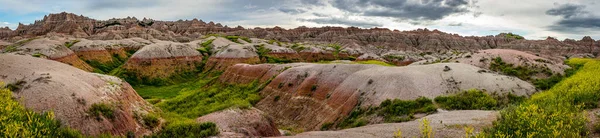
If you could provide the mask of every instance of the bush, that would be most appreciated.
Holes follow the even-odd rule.
[[[416,113],[431,113],[436,111],[436,108],[433,103],[432,100],[424,97],[420,97],[415,100],[401,100],[397,99],[393,100],[386,100],[381,103],[378,107],[369,108],[365,109],[358,107],[351,112],[344,120],[337,125],[338,128],[349,128],[363,126],[369,123],[368,118],[371,118],[375,116],[383,117],[385,122],[402,122],[409,121],[413,119],[412,115]]]
[[[88,113],[96,117],[97,120],[99,120],[101,119],[100,116],[103,116],[110,119],[114,119],[114,108],[104,103],[96,103],[91,105],[91,108],[88,109]]]
[[[416,113],[431,113],[436,111],[436,108],[433,103],[432,100],[424,97],[420,97],[413,101],[411,100],[398,100],[400,99],[389,100],[389,99],[383,102],[382,103],[379,108],[381,108],[380,114],[383,114],[387,121],[388,120],[402,116],[415,114]]]
[[[143,115],[142,118],[143,121],[145,126],[150,129],[152,129],[156,127],[160,124],[160,120],[155,115],[149,114],[145,114],[147,115]]]
[[[48,112],[41,114],[35,113],[35,112],[25,108],[12,98],[12,92],[5,88],[0,88],[0,137],[50,137],[73,138],[78,138],[84,136],[79,132],[70,128],[61,125],[60,121],[54,120],[54,112]],[[0,86],[4,85],[0,83]]]
[[[464,91],[455,95],[447,96],[439,96],[434,99],[437,104],[441,107],[447,109],[470,110],[476,109],[477,110],[488,110],[495,109],[498,105],[498,101],[491,96],[486,93],[482,91],[473,89],[474,90],[470,90]]]
[[[178,123],[170,124],[165,127],[159,132],[152,136],[150,137],[163,138],[182,137],[197,138],[201,138],[213,136],[218,135],[219,133],[218,129],[215,123],[210,122],[200,123],[190,122],[186,122],[184,123]]]
[[[323,123],[320,130],[323,131],[325,131],[331,129],[331,128],[334,124],[330,122],[325,122],[327,123]]]
[[[552,71],[550,70],[546,67],[536,67],[538,68],[533,67],[519,66],[516,67],[512,64],[505,63],[500,57],[497,57],[493,59],[493,60],[490,64],[490,70],[497,71],[495,72],[500,72],[506,75],[513,76],[517,77],[523,80],[531,80],[531,76],[535,75],[539,73],[544,73],[547,75],[552,75]]]

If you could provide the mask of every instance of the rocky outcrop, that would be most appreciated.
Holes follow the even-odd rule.
[[[491,49],[485,50],[478,51],[470,55],[466,55],[460,58],[455,59],[449,62],[456,61],[461,63],[470,64],[479,67],[489,69],[491,62],[494,62],[494,59],[500,57],[502,61],[508,64],[513,64],[514,67],[521,66],[529,68],[533,70],[544,70],[549,69],[551,74],[564,74],[565,69],[570,68],[566,65],[562,64],[563,59],[559,59],[551,57],[547,58],[540,57],[532,54],[520,51],[509,49]],[[539,72],[536,76],[540,77],[547,76],[546,72]]]
[[[209,58],[204,69],[206,71],[212,70],[217,71],[222,71],[226,70],[230,66],[232,66],[236,64],[241,63],[255,64],[260,63],[259,55],[254,51],[256,51],[252,44],[247,44],[243,45],[239,44],[230,44],[225,46],[216,48],[220,49],[217,53],[210,57]]]
[[[214,122],[219,128],[220,133],[219,134],[220,137],[267,137],[280,136],[279,131],[274,123],[272,118],[265,113],[255,108],[249,109],[229,109],[209,114],[198,118],[196,122]]]
[[[81,70],[55,61],[27,56],[8,54],[0,54],[0,81],[18,86],[13,92],[14,96],[22,105],[39,113],[53,111],[56,118],[69,127],[76,129],[87,135],[96,135],[107,133],[118,135],[124,135],[128,132],[133,132],[138,135],[149,134],[151,130],[146,129],[140,121],[133,116],[146,114],[153,111],[153,107],[148,103],[142,99],[128,83],[116,77],[86,72]],[[113,116],[93,116],[92,105],[103,104],[108,106],[113,112]]]
[[[147,39],[156,39],[183,42],[195,40],[207,34],[215,34],[234,35],[271,40],[272,39],[284,42],[338,43],[351,48],[374,46],[389,50],[428,52],[434,52],[442,50],[454,50],[473,51],[498,48],[505,49],[511,49],[558,56],[591,53],[595,55],[600,51],[600,45],[588,36],[579,41],[571,40],[559,41],[555,39],[537,40],[526,40],[510,37],[503,33],[495,36],[471,37],[465,37],[454,34],[445,33],[437,30],[420,29],[411,31],[394,31],[384,28],[363,29],[354,27],[345,28],[339,27],[300,27],[292,29],[284,29],[280,27],[245,29],[239,26],[234,28],[211,22],[207,23],[201,20],[160,21],[149,19],[125,18],[100,21],[69,13],[60,13],[47,15],[42,20],[36,21],[30,25],[20,24],[15,31],[5,28],[0,30],[0,39],[15,41],[20,39],[34,37],[49,34],[64,34],[75,37],[81,37],[91,39],[121,39],[137,37]],[[348,55],[356,57],[361,55]],[[306,56],[299,52],[302,57]]]
[[[112,40],[91,40],[83,39],[73,40],[69,43],[73,43],[70,49],[74,51],[78,56],[80,58],[84,60],[93,61],[97,61],[104,64],[108,63],[115,62],[113,57],[118,58],[126,59],[128,56],[128,54],[141,48],[147,45],[153,43],[147,40],[139,38],[130,38],[132,39]]]
[[[202,55],[191,46],[186,44],[166,41],[157,41],[155,43],[145,46],[133,54],[129,60],[123,65],[123,69],[128,72],[135,73],[137,77],[146,78],[168,78],[174,75],[178,75],[182,73],[199,71],[197,70],[201,67],[202,59]]]
[[[18,54],[24,54],[58,61],[78,68],[87,71],[91,71],[94,69],[83,61],[72,51],[64,45],[68,40],[64,38],[41,38],[37,39],[28,39],[17,42],[22,45],[16,45],[17,47],[15,51],[11,51]]]
[[[431,137],[472,137],[470,136],[465,136],[465,131],[463,127],[468,126],[474,128],[473,134],[483,131],[483,128],[492,126],[492,122],[497,119],[497,112],[492,111],[466,110],[452,111],[438,113],[424,117],[430,122],[430,126],[433,131]],[[403,137],[422,137],[420,127],[421,123],[421,119],[407,122],[397,123],[391,123],[370,125],[366,126],[335,131],[314,131],[302,133],[290,137],[295,138],[310,138],[314,137],[327,138],[341,137],[348,138],[381,137],[394,137],[394,134],[399,130],[401,131]]]
[[[260,93],[263,99],[255,106],[263,111],[268,113],[276,118],[276,122],[279,126],[292,127],[307,130],[317,130],[324,122],[335,122],[344,117],[358,105],[364,107],[375,106],[387,99],[413,100],[421,96],[431,98],[443,95],[453,94],[462,90],[475,89],[484,89],[490,92],[496,92],[500,94],[511,93],[518,95],[531,95],[536,89],[530,84],[516,78],[490,73],[480,72],[481,68],[465,64],[450,63],[400,67],[386,67],[374,65],[348,64],[321,64],[299,63],[297,64],[267,65],[253,65],[239,64],[231,67],[219,79],[224,82],[248,82],[256,79],[261,80],[267,77],[276,76]]]

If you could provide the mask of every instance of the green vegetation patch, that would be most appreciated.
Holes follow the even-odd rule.
[[[521,40],[522,39],[526,39],[524,37],[517,34],[509,33],[508,32],[505,36],[505,38],[511,38]]]
[[[68,48],[72,47],[73,45],[81,41],[79,40],[73,40],[65,42],[65,44],[64,45]]]
[[[103,116],[106,118],[110,119],[114,119],[115,118],[114,114],[115,110],[113,106],[103,103],[94,103],[96,104],[92,104],[90,108],[88,109],[88,113],[94,116],[97,120],[101,120],[102,119],[101,116]]]
[[[112,61],[107,63],[102,63],[98,61],[94,60],[85,60],[86,64],[87,63],[95,69],[94,71],[95,73],[108,74],[112,72],[114,70],[118,68],[122,65],[127,61],[127,57],[122,57],[117,54],[113,54],[112,57]]]
[[[434,99],[435,103],[436,103],[442,108],[446,109],[467,110],[493,110],[500,109],[506,107],[510,104],[518,103],[523,101],[527,97],[521,96],[517,96],[510,93],[502,95],[495,94],[491,95],[487,94],[485,91],[473,89],[471,90],[464,91],[454,95],[446,96],[439,96]]]
[[[194,118],[210,113],[233,107],[248,108],[258,102],[262,98],[257,94],[264,86],[265,84],[260,85],[257,81],[244,85],[238,85],[222,84],[217,80],[218,76],[207,80],[200,80],[199,85],[195,85],[190,88],[185,88],[180,91],[180,95],[157,104],[157,106],[165,111],[177,113],[185,117]]]
[[[82,137],[81,133],[66,126],[61,125],[60,121],[54,119],[54,112],[48,112],[41,114],[36,113],[24,107],[14,100],[12,96],[12,92],[5,88],[0,88],[0,137],[50,137],[73,138]],[[0,83],[0,87],[4,84]]]
[[[266,63],[277,63],[281,64],[286,63],[291,63],[294,61],[287,59],[283,59],[268,55],[271,51],[272,50],[267,48],[262,44],[260,45],[255,45],[254,47],[256,48],[257,52],[256,52],[259,56],[260,59],[266,61]]]
[[[168,125],[165,127],[159,132],[149,137],[154,138],[169,138],[176,137],[197,138],[203,138],[218,135],[219,131],[215,123],[209,122],[202,123],[188,122],[185,122],[181,123],[176,123]]]
[[[518,66],[516,67],[512,64],[507,63],[503,61],[501,57],[497,57],[493,59],[493,60],[490,64],[490,70],[496,71],[505,74],[505,75],[514,76],[527,81],[532,80],[531,76],[535,75],[539,73],[543,73],[549,76],[553,75],[552,71],[546,67],[534,67]]]
[[[243,39],[241,40],[245,41],[249,43],[252,43],[251,39],[247,37],[239,36],[225,36],[225,38],[233,42],[238,43],[242,43],[237,40],[239,39]]]
[[[600,77],[596,77],[600,74],[600,61],[596,60],[580,59],[569,59],[567,64],[577,64],[582,66],[574,75],[561,81],[557,84],[547,91],[534,94],[530,99],[517,106],[512,106],[502,111],[499,119],[494,123],[494,127],[486,132],[486,135],[493,137],[585,137],[589,132],[585,125],[587,121],[583,110],[597,107],[600,100]]]
[[[349,116],[344,120],[337,125],[338,128],[350,128],[363,126],[369,124],[369,118],[373,116],[382,116],[385,122],[402,122],[409,121],[415,118],[412,116],[417,113],[431,113],[435,112],[437,108],[434,105],[432,100],[424,97],[420,97],[415,100],[398,100],[400,99],[388,100],[383,101],[378,107],[373,107],[365,109],[363,108],[357,108],[351,112]],[[330,126],[321,126],[325,128],[330,128]]]

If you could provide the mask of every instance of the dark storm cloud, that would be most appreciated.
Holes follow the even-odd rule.
[[[346,18],[330,17],[326,17],[328,18],[324,18],[306,19],[298,19],[298,21],[309,22],[313,22],[319,24],[339,24],[351,26],[366,28],[369,28],[382,26],[382,24],[367,22],[361,21],[349,20]]]
[[[564,4],[552,9],[545,11],[547,15],[557,16],[561,16],[561,19],[553,25],[549,26],[550,30],[565,32],[577,33],[582,31],[582,28],[585,32],[585,29],[600,29],[600,16],[591,14],[585,10],[585,6],[583,5]]]
[[[423,0],[419,1],[413,0],[334,0],[332,3],[333,6],[341,10],[353,13],[358,13],[367,16],[372,16],[387,17],[416,20],[438,20],[450,15],[471,12],[468,8],[469,4],[469,0]]]
[[[157,6],[160,4],[158,0],[88,0],[88,2],[85,2],[85,7],[92,10],[113,9],[136,8],[141,8],[148,7]],[[85,1],[81,1],[79,2],[83,2]]]
[[[588,13],[582,9],[586,8],[585,7],[584,5],[577,5],[569,4],[565,4],[558,7],[551,9],[547,11],[546,12],[547,15],[562,16],[565,18],[569,18],[573,16],[576,16]]]
[[[278,10],[284,13],[291,14],[291,15],[295,15],[307,12],[306,10],[300,9],[284,8],[279,8]]]

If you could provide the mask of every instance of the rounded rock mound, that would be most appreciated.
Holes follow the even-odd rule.
[[[18,54],[22,54],[31,55],[37,57],[46,58],[64,63],[78,68],[87,71],[93,71],[92,67],[80,59],[78,57],[75,53],[65,46],[65,42],[70,41],[65,38],[60,38],[52,37],[50,38],[39,38],[35,39],[35,38],[23,40],[17,42],[16,48],[13,52]]]
[[[0,80],[7,84],[12,85],[13,95],[22,105],[39,113],[53,111],[57,119],[68,126],[78,130],[87,135],[97,135],[105,133],[109,133],[115,135],[124,135],[129,132],[133,132],[138,135],[142,135],[152,133],[134,116],[143,115],[153,111],[153,107],[148,103],[142,99],[128,83],[116,77],[86,72],[82,70],[55,61],[27,56],[8,54],[2,54],[0,57]]]
[[[140,49],[144,46],[153,43],[147,40],[139,38],[128,38],[130,39],[114,40],[94,40],[80,39],[69,42],[72,46],[68,47],[75,52],[81,59],[89,61],[96,61],[105,64],[114,62],[115,58],[127,59],[128,54],[132,54],[136,51]]]
[[[193,72],[198,71],[202,63],[202,55],[191,46],[185,44],[166,41],[157,41],[155,43],[145,46],[133,54],[123,66],[123,70],[135,77],[152,79],[153,78],[168,78],[175,75],[180,75],[184,73]]]
[[[219,136],[222,137],[265,137],[280,136],[279,130],[278,130],[273,121],[273,119],[263,112],[255,108],[249,109],[230,109],[217,112],[202,116],[197,119],[198,122],[212,122],[216,123],[219,128],[220,133]]]
[[[438,96],[448,95],[471,89],[484,89],[488,92],[502,94],[510,93],[520,96],[526,96],[535,92],[535,88],[530,84],[517,78],[485,72],[480,72],[481,68],[466,64],[450,63],[400,67],[387,67],[375,65],[355,64],[316,64],[305,63],[301,64],[285,64],[268,66],[239,64],[228,69],[221,77],[221,81],[227,82],[248,82],[252,80],[262,80],[266,77],[276,76],[260,93],[263,98],[255,107],[275,117],[278,125],[298,128],[306,130],[318,130],[323,123],[330,122],[335,122],[349,114],[360,103],[360,107],[377,106],[386,99],[392,99],[413,100],[419,97],[426,97],[432,99]],[[243,71],[245,67],[249,71]]]

